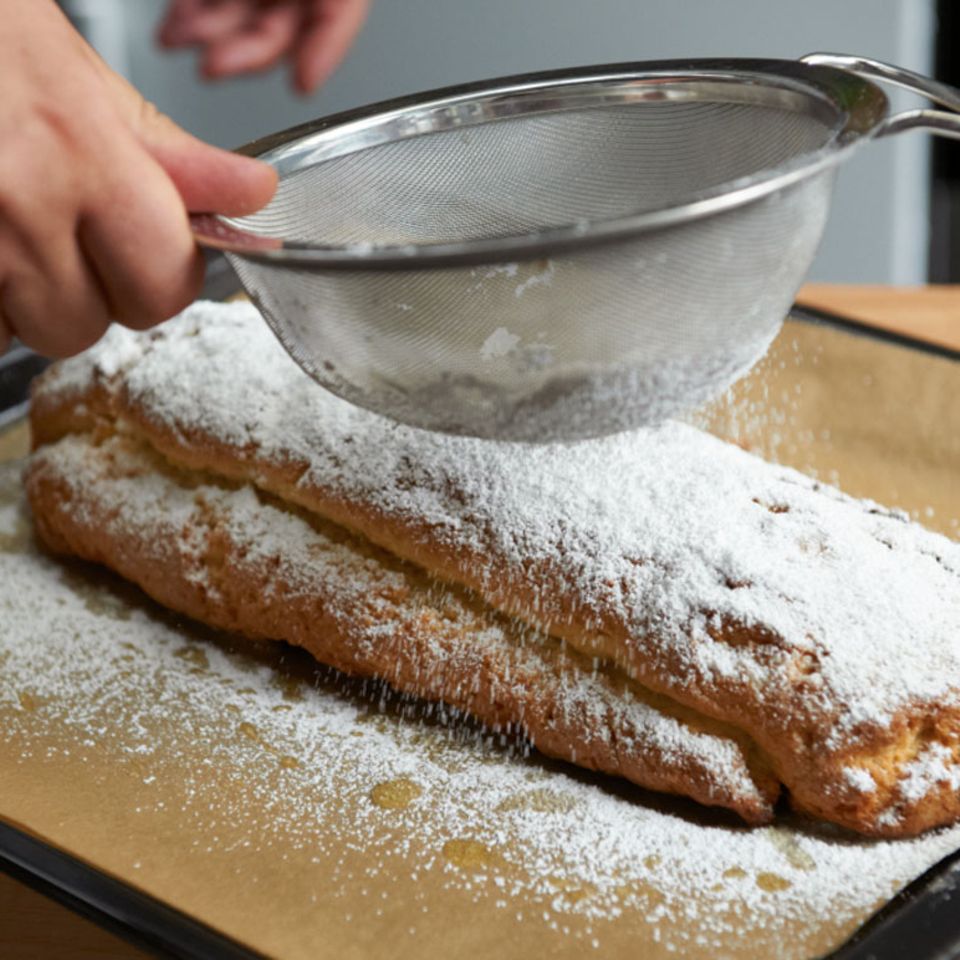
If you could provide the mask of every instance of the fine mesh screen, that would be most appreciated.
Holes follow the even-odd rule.
[[[243,283],[293,357],[322,384],[352,402],[417,427],[500,439],[547,440],[594,436],[664,419],[714,396],[757,361],[776,332],[816,250],[828,209],[834,171],[828,167],[748,203],[594,246],[568,247],[519,259],[424,266],[415,255],[386,269],[363,263],[361,269],[312,262],[286,263],[231,254]],[[659,78],[594,84],[571,104],[551,87],[533,99],[478,95],[475,112],[413,107],[409,117],[374,118],[373,126],[340,134],[336,128],[291,149],[277,195],[264,211],[236,223],[254,233],[323,246],[427,244],[501,238],[676,206],[764,171],[775,171],[830,144],[842,117],[819,96],[762,84],[753,75],[742,83],[680,83],[666,90]]]
[[[684,202],[709,188],[770,168],[825,145],[831,130],[815,116],[767,106],[737,103],[646,101],[632,104],[516,117],[408,138],[337,157],[285,178],[268,209],[241,222],[254,232],[325,245],[450,242],[523,233],[590,220],[607,219]]]

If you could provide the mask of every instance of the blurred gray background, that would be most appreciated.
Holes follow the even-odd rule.
[[[934,0],[543,0],[376,0],[368,22],[345,64],[320,93],[305,99],[291,93],[282,73],[209,85],[197,79],[191,54],[158,51],[152,37],[166,0],[63,0],[101,52],[157,106],[195,134],[222,146],[233,146],[302,121],[372,101],[442,85],[512,73],[592,63],[675,57],[730,56],[797,57],[816,50],[854,53],[880,58],[926,73],[932,73],[935,23]],[[928,277],[930,170],[929,138],[919,133],[869,145],[845,168],[838,179],[834,209],[811,279],[842,282],[923,283]],[[895,107],[911,104],[903,95],[892,95]]]

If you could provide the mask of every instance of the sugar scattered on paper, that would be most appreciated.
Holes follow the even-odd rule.
[[[350,690],[299,685],[293,702],[273,667],[191,637],[144,602],[127,603],[107,587],[76,579],[62,565],[35,552],[12,468],[0,471],[0,595],[4,629],[0,635],[0,709],[24,743],[51,724],[73,733],[78,754],[91,744],[135,760],[145,782],[155,775],[150,765],[177,753],[185,739],[204,745],[218,778],[229,778],[230,790],[218,790],[205,771],[183,771],[190,799],[181,815],[202,829],[215,847],[217,818],[244,819],[254,810],[269,810],[269,818],[257,823],[250,842],[310,847],[324,830],[334,829],[339,841],[373,851],[386,867],[409,849],[425,851],[419,871],[443,871],[449,884],[552,925],[566,916],[587,916],[602,939],[602,923],[627,910],[640,910],[652,926],[682,914],[699,926],[697,949],[708,954],[713,937],[754,924],[773,926],[800,915],[861,916],[960,843],[960,827],[901,842],[856,842],[841,833],[793,826],[758,830],[704,823],[644,802],[641,795],[619,796],[604,786],[498,749],[481,733],[466,742],[447,727],[371,717],[370,706]],[[386,783],[413,783],[420,791],[397,787],[409,800],[389,812],[391,827],[385,831],[382,806],[361,800]],[[236,736],[223,738],[225,718],[236,717]]]

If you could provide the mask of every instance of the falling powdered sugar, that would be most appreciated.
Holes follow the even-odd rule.
[[[397,723],[381,690],[370,700],[355,684],[294,671],[275,657],[235,647],[176,623],[154,606],[83,569],[68,568],[35,552],[13,469],[0,473],[0,609],[5,627],[0,638],[0,717],[21,751],[20,766],[96,750],[112,756],[119,772],[133,768],[151,790],[159,780],[182,784],[180,817],[187,835],[204,836],[209,855],[230,855],[218,846],[217,833],[236,828],[263,850],[301,851],[334,858],[321,895],[335,902],[352,881],[335,867],[359,849],[368,857],[364,884],[395,873],[399,883],[434,874],[468,903],[492,900],[508,919],[516,915],[599,946],[625,916],[636,916],[649,937],[687,955],[711,956],[730,937],[773,937],[802,917],[812,924],[854,922],[960,842],[958,828],[906,842],[853,842],[847,835],[798,825],[752,830],[696,816],[689,805],[651,802],[649,796],[497,747],[495,738],[454,721],[437,725],[413,703],[414,716]],[[803,938],[782,943],[780,957],[805,956]],[[51,730],[59,737],[59,753],[49,751]],[[364,923],[379,923],[372,903]]]
[[[68,392],[80,379],[75,362],[107,382],[123,357],[124,400],[174,434],[197,434],[273,463],[297,465],[302,490],[365,506],[393,524],[427,527],[430,539],[456,554],[459,576],[496,604],[495,588],[504,582],[520,595],[542,580],[528,614],[548,623],[568,617],[563,600],[572,597],[586,614],[628,637],[624,655],[663,664],[661,681],[678,697],[691,684],[709,685],[714,678],[742,685],[741,694],[772,714],[793,691],[791,673],[798,655],[816,664],[810,701],[837,720],[830,746],[839,748],[852,731],[887,727],[900,710],[957,700],[955,677],[960,676],[960,546],[870,502],[856,501],[791,469],[773,466],[680,422],[578,444],[501,444],[433,434],[404,427],[352,407],[315,386],[288,358],[251,305],[198,304],[152,335],[114,329],[85,358],[60,365],[47,389]],[[783,657],[764,660],[755,645],[729,645],[715,636],[722,622],[759,628],[776,639]],[[361,531],[376,541],[376,528]]]

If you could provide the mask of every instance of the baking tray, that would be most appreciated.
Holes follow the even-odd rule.
[[[708,425],[746,445],[836,480],[852,491],[898,504],[956,537],[957,512],[951,512],[952,472],[960,458],[946,435],[960,395],[960,353],[924,344],[815,311],[798,309],[766,371],[762,370],[730,400],[711,413]],[[261,957],[250,947],[125,881],[54,845],[25,826],[0,819],[0,868],[156,955],[186,957]],[[960,855],[952,854],[902,890],[831,955],[836,960],[885,960],[892,957],[945,958],[960,955],[960,921],[952,901],[960,881]],[[839,337],[852,348],[850,354],[866,369],[847,369],[849,403],[830,403],[832,439],[826,439],[821,403],[817,414],[796,401],[796,383],[804,381],[813,368],[828,369],[835,358],[824,345]],[[852,467],[832,454],[849,439],[855,447],[864,437],[841,427],[860,393],[869,392],[877,381],[886,381],[883,396],[873,396],[875,419],[890,433],[882,447],[885,469]],[[900,472],[890,466],[911,456],[898,442],[919,436],[929,448],[931,430],[937,437],[937,463],[930,467],[933,484],[922,496],[908,494],[910,463]],[[12,385],[7,396],[22,404],[24,386],[39,362],[21,350],[0,369],[0,382]],[[760,396],[766,408],[776,408],[781,428],[771,434],[750,415]],[[232,292],[228,276],[218,270],[213,279],[220,287],[207,295],[220,297]],[[948,365],[954,386],[951,397],[942,397],[944,365]],[[897,407],[899,420],[891,421],[886,405]],[[891,389],[891,376],[903,389]],[[946,416],[940,406],[952,405]]]

